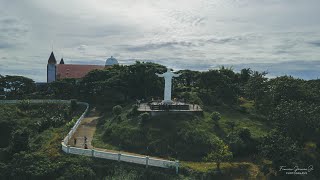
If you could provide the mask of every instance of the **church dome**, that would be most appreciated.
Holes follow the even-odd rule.
[[[106,60],[106,64],[104,65],[109,66],[110,66],[119,64],[117,60],[118,59],[116,59],[112,56]]]

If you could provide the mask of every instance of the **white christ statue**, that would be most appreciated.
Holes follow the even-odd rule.
[[[167,71],[168,72],[161,74],[156,73],[157,76],[160,77],[164,77],[165,81],[164,98],[163,103],[168,104],[172,104],[171,96],[172,82],[172,78],[175,77],[179,77],[180,75],[181,74],[176,74],[172,73],[168,68]]]

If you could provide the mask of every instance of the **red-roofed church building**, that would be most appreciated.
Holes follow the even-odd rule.
[[[50,83],[57,80],[68,78],[81,78],[83,77],[91,71],[96,69],[101,70],[103,69],[112,67],[114,65],[118,64],[118,61],[113,57],[107,59],[106,62],[105,66],[101,65],[91,65],[71,64],[65,64],[63,58],[61,60],[59,64],[58,65],[53,52],[51,52],[51,54],[48,60],[47,69],[47,83]]]

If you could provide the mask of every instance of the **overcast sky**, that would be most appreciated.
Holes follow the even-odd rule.
[[[271,76],[275,76],[287,74],[307,79],[320,77],[320,0],[314,0],[111,0],[0,0],[0,74],[15,74],[27,76],[37,81],[46,81],[46,66],[52,47],[58,61],[63,56],[67,63],[103,64],[106,58],[113,55],[123,64],[130,64],[136,60],[157,62],[175,69],[183,69],[204,70],[224,65],[232,66],[236,70],[246,67],[269,72]]]

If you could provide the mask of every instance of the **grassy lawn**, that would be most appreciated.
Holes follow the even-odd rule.
[[[213,121],[210,119],[210,115],[213,111],[217,111],[221,114],[221,118],[218,123],[220,128],[224,132],[216,132],[220,135],[225,135],[230,133],[231,132],[231,128],[229,127],[227,123],[230,122],[235,122],[235,131],[242,128],[246,128],[249,129],[253,138],[257,138],[262,137],[268,133],[271,128],[269,124],[267,123],[265,119],[261,119],[253,116],[248,113],[245,113],[225,107],[215,107],[209,108],[209,110],[204,113],[205,120],[209,123]]]
[[[191,133],[200,132],[200,134],[195,134],[195,136],[208,135],[205,137],[212,137],[217,136],[223,139],[231,132],[231,128],[229,127],[227,122],[231,121],[235,122],[235,131],[242,128],[246,128],[249,129],[253,138],[258,138],[266,135],[271,128],[263,119],[260,119],[246,112],[242,112],[225,106],[211,107],[206,107],[203,115],[173,114],[167,114],[151,117],[145,125],[143,131],[137,131],[133,129],[140,129],[139,124],[139,118],[136,116],[128,116],[131,106],[123,108],[121,115],[121,120],[119,120],[110,113],[106,114],[104,118],[100,118],[98,123],[96,132],[93,139],[93,145],[98,148],[103,148],[113,150],[119,150],[118,144],[114,142],[112,138],[117,138],[121,136],[126,137],[121,140],[121,137],[118,143],[120,142],[124,144],[128,139],[132,142],[136,142],[138,139],[133,138],[138,134],[136,133],[146,132],[144,142],[140,146],[136,146],[132,149],[122,149],[127,151],[142,154],[146,154],[145,147],[149,145],[150,149],[157,150],[149,155],[171,159],[172,158],[181,160],[182,167],[201,174],[208,174],[216,172],[216,163],[212,162],[202,162],[203,156],[199,156],[187,159],[180,158],[176,158],[174,153],[171,153],[170,150],[176,150],[175,143],[181,143],[181,140],[176,141],[178,137],[182,137],[179,133],[184,132]],[[233,162],[228,163],[226,162],[221,164],[221,169],[224,175],[230,174],[229,178],[231,177],[237,179],[254,179],[258,177],[263,177],[257,165],[251,162],[250,157],[243,157],[244,159],[235,158]],[[103,140],[103,135],[106,131],[107,128],[114,133],[115,129],[111,128],[116,124],[115,128],[124,127],[123,131],[117,131],[118,135],[113,135],[112,137]],[[222,117],[218,122],[219,128],[216,128],[210,116],[213,111],[218,111]],[[135,144],[128,143],[127,147]],[[250,102],[246,106],[251,106]],[[183,152],[177,151],[178,154]],[[123,134],[129,134],[126,136]]]
[[[111,144],[104,142],[103,142],[102,138],[104,131],[103,127],[98,126],[93,137],[92,141],[92,145],[97,148],[107,149],[112,150],[120,150],[119,147],[111,145]]]
[[[194,126],[194,128],[200,129],[211,134],[215,134],[221,138],[225,138],[231,131],[231,129],[228,125],[229,121],[235,122],[235,131],[242,128],[246,128],[250,130],[253,138],[258,138],[266,135],[271,128],[263,119],[260,119],[247,113],[232,109],[233,108],[222,106],[216,107],[206,107],[206,111],[204,112],[203,116],[189,115],[182,115],[184,114],[176,115],[164,115],[152,117],[145,126],[146,129],[148,129],[154,139],[151,139],[152,142],[167,142],[167,139],[173,138],[180,129],[185,127],[189,125]],[[94,147],[107,149],[114,150],[119,150],[118,144],[113,143],[109,142],[111,140],[105,141],[103,139],[103,135],[107,127],[115,123],[122,127],[127,126],[131,128],[139,128],[139,121],[137,116],[127,116],[131,109],[131,105],[127,105],[129,106],[124,107],[122,112],[120,116],[122,120],[115,119],[115,118],[110,111],[102,118],[100,118],[97,127],[92,143],[93,143]],[[210,114],[214,111],[218,111],[222,116],[218,123],[220,128],[215,128],[214,124],[211,119]],[[119,135],[121,135],[127,132],[124,132]],[[139,149],[143,151],[145,149]]]

